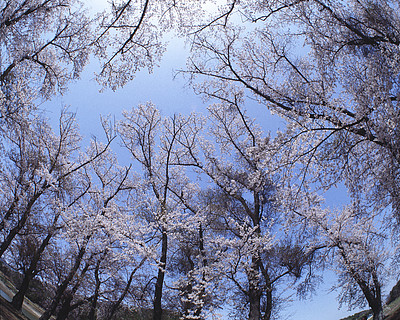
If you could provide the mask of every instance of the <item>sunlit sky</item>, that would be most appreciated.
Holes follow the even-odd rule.
[[[100,92],[100,86],[94,81],[94,72],[97,71],[95,63],[90,64],[79,80],[71,84],[67,93],[62,96],[55,97],[53,100],[42,105],[51,121],[56,124],[61,108],[65,105],[69,106],[69,110],[77,113],[77,117],[82,134],[87,137],[95,135],[102,139],[102,132],[99,119],[101,115],[113,115],[117,120],[121,118],[122,111],[146,102],[151,101],[165,114],[197,112],[205,112],[207,106],[203,103],[201,98],[195,95],[190,88],[186,86],[185,78],[179,76],[174,79],[174,75],[177,70],[185,68],[187,52],[181,39],[169,39],[169,45],[159,67],[154,68],[154,72],[150,74],[145,70],[139,72],[134,80],[115,92],[109,89]],[[357,312],[357,310],[348,311],[346,305],[338,311],[337,292],[330,292],[330,289],[335,282],[335,277],[332,273],[328,273],[324,284],[317,288],[315,298],[298,301],[293,297],[295,301],[289,304],[282,312],[280,319],[305,320],[337,320]],[[273,132],[284,125],[279,118],[271,116],[266,108],[249,100],[246,106],[249,110],[249,114],[257,118],[264,129]],[[342,189],[330,191],[328,202],[332,205],[340,205],[345,197]],[[104,0],[86,0],[86,4],[99,11],[104,10],[108,2]],[[118,146],[114,144],[114,151],[118,152]],[[122,161],[130,161],[124,155]],[[390,285],[386,290],[386,295],[390,289]]]

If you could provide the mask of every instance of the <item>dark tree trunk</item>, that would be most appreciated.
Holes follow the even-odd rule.
[[[374,316],[373,320],[383,320],[383,310],[382,301],[381,290],[381,286],[379,282],[377,274],[374,271],[372,275],[374,286],[373,295],[375,299],[373,305],[374,306],[370,305],[373,311]]]
[[[42,242],[40,246],[36,251],[33,257],[29,267],[26,271],[21,285],[18,292],[13,298],[11,304],[19,311],[22,307],[23,301],[30,284],[31,280],[36,276],[37,266],[42,254],[46,248],[53,234],[51,231]]]
[[[139,264],[131,273],[127,283],[124,289],[124,290],[119,298],[113,305],[106,319],[111,320],[114,315],[118,309],[128,292],[130,287],[133,280],[133,277],[134,275],[141,266],[143,265],[147,258],[145,257],[144,257]]]
[[[249,289],[248,288],[249,308],[249,320],[262,320],[261,304],[261,300],[263,293],[259,279],[259,275],[261,263],[258,253],[255,253],[252,257],[252,261],[250,271],[248,275]],[[255,232],[255,236],[260,236],[261,234],[260,222],[261,218],[261,210],[259,196],[260,195],[256,192],[253,193],[254,201],[254,211],[248,214],[252,220],[254,227],[256,227]]]
[[[200,255],[201,253],[203,267],[207,267],[207,262],[204,245],[204,237],[202,225],[200,223],[199,230],[199,243]],[[202,304],[196,306],[196,309],[194,314],[196,317],[200,317],[203,308],[202,308],[205,298],[205,290],[204,286],[203,286],[200,293],[200,297]],[[202,280],[205,281],[205,276],[204,271],[202,275]]]
[[[251,269],[249,272],[248,277],[249,287],[248,292],[249,306],[250,304],[249,311],[249,320],[261,320],[261,300],[262,292],[259,281],[258,276],[259,272],[258,268],[259,264],[258,262],[259,258],[254,256],[252,259]]]
[[[163,228],[162,237],[162,241],[161,256],[159,268],[158,270],[158,274],[155,286],[155,293],[153,307],[154,307],[153,312],[153,320],[162,320],[162,301],[163,285],[164,281],[166,264],[167,254],[167,233]]]
[[[195,279],[194,278],[190,276],[190,271],[194,271],[195,264],[192,259],[189,252],[187,256],[188,261],[189,265],[189,274],[190,278],[188,280],[188,284],[184,287],[181,290],[180,296],[181,294],[185,299],[183,305],[183,319],[192,319],[192,315],[191,314],[193,310],[197,311],[197,307],[190,297],[193,292],[193,284],[195,283]]]
[[[375,309],[373,312],[373,320],[382,320],[384,319],[383,310],[384,309],[377,310],[379,309]]]
[[[63,301],[62,305],[59,312],[58,313],[56,320],[65,320],[67,319],[70,312],[83,305],[91,301],[89,300],[91,299],[82,299],[77,302],[73,304],[71,304],[72,300],[73,300],[74,296],[70,294],[66,295],[64,294],[62,299]]]
[[[261,310],[260,299],[260,295],[257,289],[251,288],[249,291],[248,296],[250,304],[249,313],[249,320],[259,320],[261,319],[261,315],[260,308]]]
[[[4,253],[8,248],[15,237],[24,226],[31,212],[31,210],[36,201],[43,193],[48,187],[47,183],[45,182],[42,186],[40,191],[34,194],[33,196],[27,204],[27,205],[21,217],[18,221],[17,225],[12,229],[10,231],[7,236],[3,242],[0,246],[0,259]]]
[[[58,287],[54,298],[50,306],[46,310],[40,318],[39,320],[49,320],[50,318],[54,313],[62,297],[70,282],[73,278],[77,271],[82,261],[84,255],[86,251],[86,246],[90,238],[91,237],[87,237],[85,242],[82,246],[78,253],[78,254],[75,259],[75,262],[73,266],[64,280]]]
[[[379,283],[375,274],[373,274],[373,279],[375,287],[374,288],[373,293],[372,291],[368,300],[367,298],[369,305],[370,306],[373,312],[373,320],[383,320],[383,310],[381,294],[381,287]]]
[[[266,287],[266,303],[264,311],[264,314],[262,318],[264,320],[270,320],[271,318],[273,305],[272,302],[272,285],[269,283],[267,283]]]
[[[66,320],[68,316],[72,309],[71,307],[71,303],[73,299],[73,294],[69,293],[68,294],[64,294],[62,300],[62,305],[60,309],[59,313],[57,317],[57,320]]]
[[[97,318],[97,304],[99,296],[101,281],[100,283],[99,272],[101,261],[101,259],[99,259],[96,265],[95,270],[95,281],[96,285],[95,286],[95,290],[92,301],[91,302],[90,310],[88,318],[90,320],[96,320]]]
[[[0,247],[0,259],[4,253],[8,248],[13,240],[20,230],[24,227],[27,220],[29,216],[31,207],[29,207],[24,211],[16,226],[12,229],[11,229],[6,237]]]
[[[6,222],[8,221],[15,211],[15,208],[19,200],[19,199],[15,194],[14,199],[13,203],[10,206],[3,218],[3,219],[0,224],[0,231],[4,229]]]
[[[351,276],[355,280],[362,291],[373,313],[373,320],[383,320],[383,311],[381,289],[381,285],[379,281],[378,276],[375,269],[371,273],[374,286],[371,288],[366,280],[360,275],[359,271],[352,267],[350,267],[349,270]],[[340,253],[346,264],[346,265],[350,266],[346,252],[344,248],[340,242],[337,246],[340,251]]]
[[[85,303],[87,303],[87,300],[81,300],[77,303],[71,305],[71,303],[81,283],[81,280],[87,271],[90,265],[91,264],[87,263],[86,264],[81,273],[74,286],[70,292],[65,291],[62,298],[62,303],[60,311],[57,316],[57,320],[63,320],[67,319],[68,316],[71,311]]]

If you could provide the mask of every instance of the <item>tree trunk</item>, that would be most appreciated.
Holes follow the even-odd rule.
[[[40,246],[36,251],[33,257],[29,267],[26,271],[21,285],[18,292],[13,298],[11,303],[17,310],[21,309],[23,304],[24,298],[29,287],[31,280],[34,278],[38,263],[40,259],[42,254],[46,248],[49,243],[50,239],[52,238],[53,234],[52,229],[46,237],[42,242]],[[57,222],[58,216],[55,219],[54,224]]]
[[[383,320],[383,308],[382,303],[381,286],[376,272],[373,272],[372,275],[374,286],[374,295],[375,299],[373,305],[372,307],[371,305],[372,311],[373,309],[374,319],[372,320]]]
[[[383,314],[383,309],[381,295],[381,290],[380,285],[376,282],[374,281],[376,286],[375,289],[375,294],[370,294],[372,295],[374,299],[369,299],[368,302],[373,312],[373,320],[382,320],[384,319]],[[373,276],[374,280],[376,280],[376,276]]]
[[[258,263],[259,258],[253,255],[252,260],[251,268],[247,276],[249,284],[248,294],[249,304],[250,304],[249,311],[249,320],[261,320],[261,300],[262,292],[260,288],[260,284],[259,282],[258,275],[259,269],[258,271],[259,261]]]
[[[260,288],[259,274],[261,262],[260,258],[258,254],[253,254],[250,271],[248,274],[248,278],[249,286],[248,295],[250,307],[249,314],[249,320],[262,320],[261,303],[261,298],[263,293],[261,287]],[[256,192],[253,193],[254,201],[254,211],[249,215],[252,220],[254,228],[255,226],[256,228],[254,233],[258,238],[261,234],[260,221],[261,217],[260,214],[261,210],[259,198],[259,194]]]
[[[199,246],[200,252],[202,259],[202,263],[203,267],[207,267],[207,262],[204,245],[204,237],[202,225],[200,223],[199,230]],[[203,307],[206,296],[205,295],[205,288],[203,285],[200,294],[200,299],[201,303],[196,305],[196,309],[194,313],[195,317],[200,318],[200,316],[202,312]],[[205,282],[205,274],[203,270],[202,277],[203,282]]]
[[[124,290],[119,298],[113,305],[106,319],[111,320],[114,315],[118,309],[128,292],[130,287],[133,280],[133,277],[134,275],[137,271],[144,263],[146,261],[147,257],[144,257],[139,264],[131,273],[127,283],[124,289]]]
[[[162,318],[162,303],[161,305],[162,299],[163,285],[164,281],[166,264],[167,252],[167,234],[165,230],[166,229],[163,229],[162,236],[162,240],[161,257],[159,266],[157,279],[155,287],[155,293],[153,307],[154,305],[153,314],[153,320],[161,320]]]
[[[363,278],[355,268],[351,267],[350,266],[349,271],[354,280],[355,280],[362,291],[373,313],[373,320],[383,320],[383,311],[381,289],[381,285],[378,278],[376,271],[372,271],[371,275],[373,280],[374,285],[371,289],[367,281],[363,279]],[[342,245],[340,243],[336,246],[341,250],[341,255],[345,261],[346,265],[350,265],[345,251]]]
[[[100,283],[99,272],[101,261],[101,259],[99,259],[96,265],[95,270],[95,282],[96,282],[94,295],[91,303],[90,310],[88,318],[90,320],[96,320],[97,318],[97,304],[99,296],[101,281]]]
[[[21,286],[20,286],[18,291],[14,297],[13,298],[11,303],[13,307],[19,310],[22,308],[23,302],[27,291],[28,291],[31,280],[35,277],[35,274],[38,262],[39,262],[41,255],[45,249],[52,235],[49,234],[46,238],[42,243],[42,244],[35,254],[27,271],[25,272],[23,280]]]
[[[272,287],[270,283],[267,283],[266,296],[266,303],[264,312],[264,316],[261,318],[264,320],[269,320],[271,319],[273,303],[272,305]]]
[[[249,312],[249,320],[259,320],[261,319],[261,315],[260,308],[261,310],[260,298],[261,296],[259,290],[255,288],[250,288],[248,294],[249,301],[250,305]]]
[[[24,227],[27,220],[31,212],[31,210],[33,206],[36,201],[43,193],[48,186],[47,183],[44,183],[41,190],[35,194],[34,195],[27,204],[27,205],[23,213],[21,218],[18,221],[17,225],[11,230],[10,231],[7,236],[3,242],[0,246],[0,259],[4,253],[8,248],[13,240],[20,230]]]
[[[19,290],[14,296],[11,303],[14,308],[21,311],[25,295],[29,287],[30,282],[34,277],[34,272],[29,268],[27,272],[26,272],[22,283],[20,287],[19,286]]]
[[[4,228],[6,223],[15,212],[15,208],[19,200],[18,196],[15,195],[13,203],[10,206],[3,218],[3,219],[0,224],[0,230],[1,232]]]
[[[76,273],[81,263],[83,257],[86,251],[86,246],[90,238],[91,237],[87,237],[85,243],[83,244],[76,257],[75,262],[72,268],[65,279],[64,280],[58,287],[54,298],[50,306],[46,310],[40,318],[39,320],[49,320],[50,318],[54,313],[62,297],[70,282]]]
[[[90,265],[91,264],[87,263],[86,264],[81,273],[74,286],[70,292],[65,291],[62,298],[62,303],[60,311],[58,315],[57,316],[57,320],[63,320],[67,319],[69,313],[76,308],[83,304],[87,302],[88,301],[82,300],[78,302],[73,305],[71,305],[71,303],[76,293],[80,286],[81,280],[86,273]]]
[[[58,313],[56,320],[65,320],[67,319],[70,312],[83,305],[89,302],[91,300],[82,299],[77,302],[73,304],[71,304],[72,301],[74,297],[73,295],[69,295],[67,296],[63,295],[63,302],[59,312]]]
[[[383,310],[381,309],[382,310],[377,310],[373,311],[373,320],[382,320],[384,319]]]
[[[62,300],[62,305],[58,317],[57,315],[57,320],[66,320],[71,310],[71,303],[73,299],[73,295],[70,293],[66,294],[64,294]]]

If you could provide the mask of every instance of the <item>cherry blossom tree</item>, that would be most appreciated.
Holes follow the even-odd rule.
[[[17,234],[22,230],[31,215],[39,213],[42,205],[46,205],[46,199],[51,199],[54,192],[56,199],[58,193],[67,192],[69,188],[75,187],[70,180],[75,174],[104,153],[108,148],[113,138],[109,137],[108,143],[102,146],[95,143],[95,151],[91,157],[79,157],[78,151],[80,140],[73,114],[64,112],[60,119],[59,136],[54,135],[46,121],[34,114],[25,119],[19,126],[15,125],[3,135],[3,143],[6,148],[3,156],[2,175],[2,194],[3,208],[1,226],[4,237],[0,246],[0,256],[4,254]]]
[[[340,304],[348,304],[349,308],[358,307],[363,307],[367,304],[371,308],[374,320],[383,320],[382,290],[393,253],[388,241],[388,237],[383,219],[391,218],[379,213],[372,215],[364,211],[356,202],[351,205],[346,206],[341,210],[333,211],[326,209],[315,209],[307,212],[307,223],[317,229],[315,240],[320,244],[320,249],[323,249],[326,256],[330,257],[329,261],[339,275],[339,279],[335,288],[341,290],[339,297]]]
[[[218,311],[224,303],[226,296],[224,283],[222,274],[214,271],[219,269],[219,248],[213,245],[213,239],[217,236],[211,226],[213,224],[211,215],[208,214],[209,210],[209,198],[206,191],[201,189],[197,183],[191,181],[184,190],[177,192],[173,188],[171,190],[178,198],[188,213],[186,219],[186,223],[180,225],[175,234],[176,242],[176,248],[170,259],[170,265],[168,270],[174,279],[172,297],[179,295],[179,299],[172,299],[171,304],[178,309],[182,319],[205,319],[214,317],[218,318]],[[185,139],[191,139],[196,136],[196,130],[189,131],[185,129]],[[194,118],[192,118],[191,124],[195,124]],[[180,159],[185,156],[180,152]],[[179,165],[183,171],[183,169],[181,161]]]
[[[294,279],[302,277],[302,270],[313,262],[313,254],[302,253],[300,248],[297,253],[300,259],[292,259],[292,263],[284,263],[284,256],[278,257],[284,250],[277,249],[284,244],[273,230],[283,223],[275,205],[275,192],[278,192],[273,181],[273,172],[269,171],[268,160],[264,157],[270,148],[269,137],[263,135],[262,130],[238,107],[239,100],[230,104],[226,103],[216,105],[209,108],[210,123],[205,122],[201,117],[195,117],[180,138],[179,143],[183,148],[177,158],[179,166],[193,168],[205,182],[211,185],[205,204],[201,226],[204,231],[214,234],[215,239],[208,239],[205,243],[209,248],[204,252],[216,252],[206,257],[208,263],[202,266],[204,270],[213,263],[211,268],[219,270],[219,275],[232,284],[228,294],[233,294],[237,303],[235,309],[238,315],[251,319],[270,319],[273,313],[274,300],[273,293],[285,277]],[[302,244],[294,237],[293,244],[286,243],[286,255],[295,247],[301,248]]]
[[[87,64],[91,50],[91,46],[94,25],[93,20],[86,16],[81,4],[74,0],[32,0],[26,1],[13,0],[4,2],[0,6],[0,44],[2,52],[0,60],[0,98],[1,104],[0,117],[2,121],[6,118],[10,120],[15,116],[19,109],[33,107],[36,99],[47,99],[57,92],[64,92],[69,82],[74,79],[78,78],[83,68]]]
[[[114,90],[121,87],[134,78],[137,71],[146,69],[150,72],[157,66],[166,49],[168,40],[172,36],[182,35],[186,32],[186,26],[191,25],[194,17],[199,18],[206,12],[202,1],[186,0],[163,1],[137,0],[120,0],[111,2],[111,6],[102,17],[99,25],[98,36],[94,42],[95,52],[99,59],[101,66],[96,78],[102,85],[110,87]]]
[[[100,311],[111,319],[125,301],[136,299],[133,287],[140,288],[146,293],[140,298],[146,307],[149,291],[153,294],[153,319],[161,320],[163,308],[178,302],[182,319],[205,319],[229,295],[237,316],[250,319],[270,319],[275,311],[276,295],[290,282],[297,282],[299,290],[305,290],[313,284],[314,269],[330,262],[338,267],[341,302],[353,305],[369,304],[376,320],[382,319],[382,287],[389,254],[382,250],[388,231],[380,228],[388,207],[400,221],[399,181],[400,157],[398,133],[400,10],[398,2],[387,0],[219,1],[211,10],[204,1],[169,1],[129,0],[111,1],[108,11],[91,17],[78,0],[9,0],[0,5],[0,255],[20,266],[24,278],[12,303],[19,309],[32,279],[37,276],[54,285],[54,296],[41,319],[48,319],[55,313],[59,320],[86,308],[88,318],[93,320]],[[196,92],[217,103],[209,108],[209,120],[198,115],[163,117],[151,103],[126,112],[118,130],[124,145],[134,158],[132,166],[121,168],[108,148],[115,135],[106,124],[106,144],[94,140],[84,153],[80,147],[81,142],[73,114],[63,112],[56,135],[38,111],[36,104],[68,89],[68,83],[78,78],[92,54],[101,62],[96,78],[102,85],[116,89],[134,78],[136,72],[146,67],[150,72],[160,60],[170,31],[186,36],[191,50],[186,72]],[[247,116],[242,107],[251,97],[285,120],[286,128],[269,137]],[[336,211],[325,208],[320,194],[339,184],[346,187],[353,204]],[[144,276],[143,270],[157,275],[153,278]]]
[[[287,197],[288,208],[299,210],[299,197],[315,191],[318,195],[341,184],[349,191],[349,198],[361,204],[365,216],[383,215],[384,209],[390,209],[398,219],[398,169],[399,165],[397,128],[399,79],[399,26],[398,3],[391,1],[318,1],[232,1],[219,17],[193,34],[193,55],[189,61],[188,74],[196,92],[208,98],[234,104],[235,100],[243,97],[252,98],[286,121],[287,126],[274,138],[275,166],[283,184],[292,189],[292,195],[283,191],[282,197]],[[380,293],[382,282],[382,268],[370,267],[369,279],[381,279],[373,284],[348,269],[346,275],[364,296],[374,311],[375,317],[379,318]],[[356,258],[352,250],[344,254],[342,250],[336,250],[337,256],[350,261]],[[365,262],[374,250],[372,245],[358,254]],[[369,232],[367,223],[364,229],[353,229],[367,236]],[[341,300],[351,303],[350,295],[343,295],[349,299]],[[374,262],[379,264],[380,257]]]
[[[223,24],[219,19],[193,37],[193,57],[190,61],[188,72],[193,78],[195,89],[206,96],[223,100],[229,97],[233,101],[232,86],[247,93],[273,112],[283,117],[290,125],[281,142],[283,148],[296,138],[299,144],[309,143],[308,153],[304,150],[304,162],[306,166],[315,159],[313,164],[320,165],[319,181],[325,189],[344,179],[352,192],[362,189],[368,199],[381,207],[391,205],[395,213],[397,209],[397,176],[398,158],[397,143],[398,85],[399,25],[398,4],[392,1],[316,1],[233,1],[231,7],[226,7]],[[238,14],[246,23],[240,25]]]
[[[153,320],[160,320],[162,315],[162,301],[169,247],[175,232],[179,227],[181,223],[185,224],[185,214],[181,203],[170,189],[177,193],[184,193],[185,178],[175,165],[177,156],[175,152],[178,142],[178,138],[182,133],[182,129],[185,125],[185,117],[175,116],[168,118],[162,118],[156,108],[151,104],[146,104],[123,114],[125,118],[120,124],[119,130],[124,145],[130,152],[133,158],[142,168],[144,176],[144,184],[146,200],[143,204],[143,209],[146,215],[147,222],[157,236],[153,241],[159,248],[159,256],[156,260],[157,267],[157,277],[154,285]]]
[[[128,261],[128,256],[118,243],[118,224],[121,220],[120,216],[126,213],[121,207],[124,203],[122,195],[132,190],[132,183],[128,178],[131,167],[120,167],[117,162],[116,157],[109,149],[98,155],[99,149],[104,151],[106,146],[94,141],[86,151],[86,157],[93,160],[83,168],[86,179],[87,191],[72,205],[65,209],[62,215],[63,227],[60,244],[68,248],[68,253],[71,257],[70,262],[66,264],[66,269],[63,273],[59,282],[55,285],[56,289],[50,305],[41,318],[48,319],[55,313],[60,303],[64,314],[72,311],[75,305],[81,305],[80,300],[85,296],[83,303],[89,305],[89,318],[94,319],[97,312],[99,302],[103,297],[105,288],[112,277],[113,267],[119,263],[123,266],[123,261]],[[136,257],[130,257],[130,265],[134,267]]]
[[[59,275],[60,281],[57,291],[44,318],[54,313],[64,295],[67,289],[71,293],[76,293],[84,278],[91,274],[93,263],[103,254],[117,260],[109,251],[115,248],[116,252],[121,251],[121,247],[115,244],[119,239],[118,227],[112,220],[120,222],[125,218],[116,219],[127,212],[121,208],[123,202],[114,199],[118,195],[132,189],[132,184],[126,179],[131,169],[119,167],[109,148],[114,136],[111,130],[104,125],[106,136],[106,144],[101,144],[97,139],[93,139],[89,148],[84,152],[80,152],[80,138],[77,128],[74,114],[64,111],[60,118],[58,135],[51,130],[46,120],[30,110],[27,117],[17,125],[15,123],[2,133],[3,148],[1,172],[2,179],[1,246],[1,254],[9,261],[15,260],[15,265],[20,267],[23,277],[12,303],[16,308],[20,308],[34,276],[47,283],[57,285],[48,275],[63,270],[63,275]],[[133,257],[125,256],[126,265],[137,270],[139,262],[135,263],[135,259],[143,259],[137,254]],[[51,270],[52,255],[61,259],[54,264],[66,263],[63,268]],[[67,251],[72,257],[70,265],[56,253],[58,249],[61,252]],[[101,297],[99,293],[91,299],[93,313],[96,309],[95,301]],[[98,267],[97,274],[104,273],[103,268],[109,265],[103,263]],[[99,233],[105,234],[100,241]],[[97,247],[101,247],[102,252],[97,252]],[[76,275],[81,268],[81,276]],[[107,212],[107,217],[100,220]]]

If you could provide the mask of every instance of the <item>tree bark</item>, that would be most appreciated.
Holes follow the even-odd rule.
[[[124,289],[124,290],[117,301],[114,303],[106,319],[111,320],[114,315],[118,309],[121,304],[123,300],[127,294],[132,283],[134,274],[136,273],[139,268],[143,265],[147,258],[145,257],[144,257],[139,264],[131,273],[127,283]]]
[[[165,229],[163,229],[162,236],[162,240],[161,257],[159,265],[158,274],[156,283],[155,288],[155,293],[153,307],[153,320],[162,320],[162,303],[161,305],[162,299],[163,285],[164,281],[166,264],[167,252],[167,234]]]
[[[41,190],[32,197],[28,203],[23,213],[21,218],[18,221],[17,225],[12,229],[10,231],[7,236],[3,242],[0,246],[0,259],[4,253],[8,248],[13,240],[20,230],[24,227],[27,220],[31,212],[31,210],[33,206],[36,201],[41,195],[47,187],[47,184],[44,184]]]
[[[69,312],[70,314],[71,308],[71,304],[73,297],[73,295],[71,294],[66,294],[68,295],[63,295],[63,300],[61,308],[59,314],[59,316],[57,316],[57,320],[63,320],[67,319]]]
[[[91,302],[90,310],[88,318],[90,320],[96,320],[97,318],[97,304],[99,296],[101,281],[100,283],[99,272],[101,261],[101,259],[99,259],[96,265],[94,275],[95,273],[95,281],[96,285],[95,286],[95,290],[93,298]]]
[[[14,200],[7,211],[3,218],[3,219],[0,224],[0,230],[1,232],[4,228],[6,223],[15,212],[15,208],[19,200],[18,196],[15,195],[14,198]]]
[[[344,248],[341,243],[338,243],[337,246],[339,248],[341,256],[345,262],[349,266],[349,272],[352,277],[356,282],[362,291],[373,313],[373,320],[383,320],[383,311],[381,289],[381,285],[378,278],[376,271],[372,271],[371,275],[373,280],[374,287],[371,289],[367,281],[363,279],[363,278],[356,269],[352,267],[348,260],[348,257]]]
[[[202,225],[200,223],[199,230],[199,243],[200,255],[201,253],[203,267],[207,267],[207,260],[205,252],[204,243],[204,237]],[[197,305],[196,308],[194,315],[199,318],[202,312],[204,302],[205,298],[205,289],[203,285],[200,293],[200,297],[202,304]],[[203,270],[202,277],[202,279],[205,283],[205,275]]]
[[[249,288],[248,291],[248,297],[250,306],[249,309],[249,320],[261,320],[261,299],[262,293],[259,282],[258,277],[258,265],[259,267],[258,259],[260,258],[254,256],[252,259],[251,269],[248,275]]]
[[[374,311],[373,309],[373,320],[383,320],[384,318],[383,311],[382,307],[380,310],[376,310]]]
[[[250,307],[249,310],[249,320],[262,320],[261,303],[261,298],[263,293],[259,279],[259,275],[261,262],[260,257],[257,253],[252,256],[251,268],[248,277],[249,286],[248,295]],[[254,211],[248,214],[252,220],[254,228],[256,226],[255,232],[255,236],[259,237],[261,234],[261,229],[260,224],[261,216],[260,214],[261,210],[259,198],[259,194],[256,192],[253,193],[254,203]]]
[[[261,310],[260,300],[260,296],[259,291],[253,288],[250,288],[248,293],[249,303],[250,301],[249,316],[249,320],[259,320],[261,319],[261,315],[260,308]]]
[[[84,255],[86,251],[86,246],[90,238],[91,237],[87,237],[85,242],[82,246],[78,253],[78,254],[75,259],[75,262],[73,266],[67,276],[64,280],[58,287],[54,298],[50,306],[46,310],[40,318],[39,320],[49,320],[50,318],[54,313],[62,297],[70,282],[76,273],[82,261]]]
[[[267,283],[266,286],[266,304],[264,312],[264,316],[261,318],[264,320],[269,320],[271,319],[273,303],[272,305],[272,287],[271,283]]]
[[[33,257],[29,267],[26,271],[21,285],[18,292],[13,298],[11,303],[17,310],[21,309],[23,304],[24,298],[29,287],[31,280],[36,276],[37,266],[42,254],[49,243],[50,240],[54,233],[50,232],[42,242],[40,246],[36,251]]]
[[[67,319],[69,313],[76,308],[83,304],[87,302],[86,300],[81,300],[73,305],[71,305],[71,303],[76,293],[80,286],[81,280],[86,273],[90,265],[91,264],[87,263],[86,264],[81,273],[74,286],[70,292],[64,292],[62,299],[62,303],[60,311],[58,315],[57,316],[57,320],[63,320]]]

